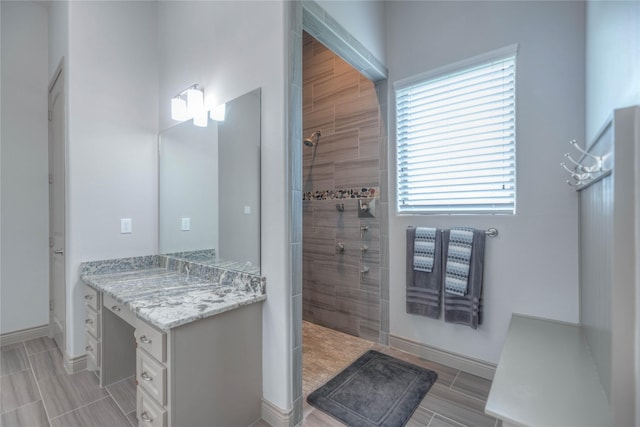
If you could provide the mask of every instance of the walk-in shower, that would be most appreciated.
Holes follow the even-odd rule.
[[[321,137],[321,132],[322,131],[318,130],[312,133],[309,137],[303,140],[303,142],[306,146],[310,147],[314,147],[319,143],[320,135]]]

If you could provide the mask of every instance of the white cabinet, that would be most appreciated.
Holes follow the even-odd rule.
[[[165,365],[161,363],[143,350],[138,348],[136,356],[137,360],[136,367],[136,378],[138,386],[143,388],[149,395],[155,399],[158,404],[163,405],[167,404],[166,397],[167,369]]]
[[[203,425],[246,427],[260,419],[262,395],[262,304],[257,302],[163,331],[140,318],[128,308],[110,296],[87,287],[86,295],[87,315],[86,330],[88,363],[99,375],[103,387],[125,378],[135,375],[137,384],[137,417],[140,426],[171,426],[175,427]]]
[[[99,373],[101,359],[100,358],[100,338],[101,324],[100,320],[101,304],[99,299],[101,293],[88,286],[85,286],[84,293],[85,309],[86,307],[85,326],[86,344],[85,349],[87,352],[87,369]]]
[[[136,412],[139,424],[139,425],[157,427],[165,427],[167,424],[167,410],[159,405],[142,390],[138,386],[137,395],[137,408]]]
[[[137,327],[135,335],[138,348],[143,349],[160,362],[166,362],[166,334],[145,322],[143,321],[139,321]]]

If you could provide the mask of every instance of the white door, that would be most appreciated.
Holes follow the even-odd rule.
[[[50,227],[50,321],[50,336],[52,336],[61,352],[65,354],[66,309],[65,272],[65,118],[64,76],[61,68],[50,87],[49,95],[49,191],[50,209],[49,213]]]

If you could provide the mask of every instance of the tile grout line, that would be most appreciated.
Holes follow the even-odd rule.
[[[29,354],[29,351],[26,346],[26,341],[23,341],[24,347],[25,345],[25,350],[28,356],[34,355],[46,352],[47,351],[49,351],[53,349],[57,349],[57,346],[54,345],[53,347],[47,348],[43,350],[39,351]],[[29,341],[31,341],[30,339]]]
[[[453,387],[454,383],[455,383],[459,376],[461,371],[459,370],[458,369],[456,375],[454,379],[449,387],[449,389],[453,391],[454,390]]]
[[[432,412],[432,415],[426,427],[429,427],[430,426],[432,422],[435,417],[435,412]]]
[[[486,405],[486,399],[483,399],[469,394],[464,392],[457,389],[452,388],[453,384],[452,382],[452,385],[447,388],[452,392],[463,396],[483,403]],[[448,387],[446,386],[442,386],[446,388]]]
[[[40,395],[40,400],[42,403],[43,410],[45,411],[45,415],[47,419],[47,423],[51,426],[51,419],[49,415],[49,413],[45,404],[44,405],[44,400],[41,388],[39,382],[39,381],[35,373],[35,370],[30,356],[27,356],[28,361],[30,369],[37,387],[39,395]],[[22,342],[25,350],[25,355],[27,352],[25,341]]]
[[[108,394],[112,399],[120,411],[122,412],[130,425],[131,423],[127,413],[125,413],[125,412],[112,393],[109,389],[108,387],[104,387]],[[120,382],[125,381],[129,379],[129,377],[111,384],[112,385],[116,384]]]
[[[95,403],[105,399],[112,398],[110,397],[112,396],[108,395],[100,398],[96,400],[83,405],[61,414],[51,419],[51,421],[59,418],[72,413],[80,409],[82,409]]]
[[[446,416],[439,413],[434,412],[434,419],[436,414],[437,415],[452,423],[453,423],[457,426],[462,427],[468,427],[468,426],[452,419]]]
[[[12,412],[18,409],[34,403],[37,403],[38,401],[42,401],[42,397],[39,388],[38,389],[38,394],[40,395],[40,399],[35,401],[29,402],[16,407],[11,410],[7,411],[0,411],[0,414],[3,415],[7,413]],[[28,367],[19,371],[14,372],[9,374],[3,375],[0,378],[2,378],[21,373],[22,372],[27,371],[31,371],[31,366],[28,355],[27,357]],[[19,343],[23,345],[24,348],[24,341],[23,341]],[[33,376],[35,382],[35,375],[31,372]],[[26,353],[26,346],[25,348],[25,355]],[[36,381],[36,387],[38,386]]]

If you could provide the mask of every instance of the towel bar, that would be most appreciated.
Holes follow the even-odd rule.
[[[485,229],[485,234],[489,237],[497,237],[499,233],[498,230],[498,229],[492,227],[486,230]],[[412,225],[411,227],[413,227]]]
[[[490,237],[497,237],[498,235],[498,230],[495,228],[490,228],[485,231],[485,234]]]

